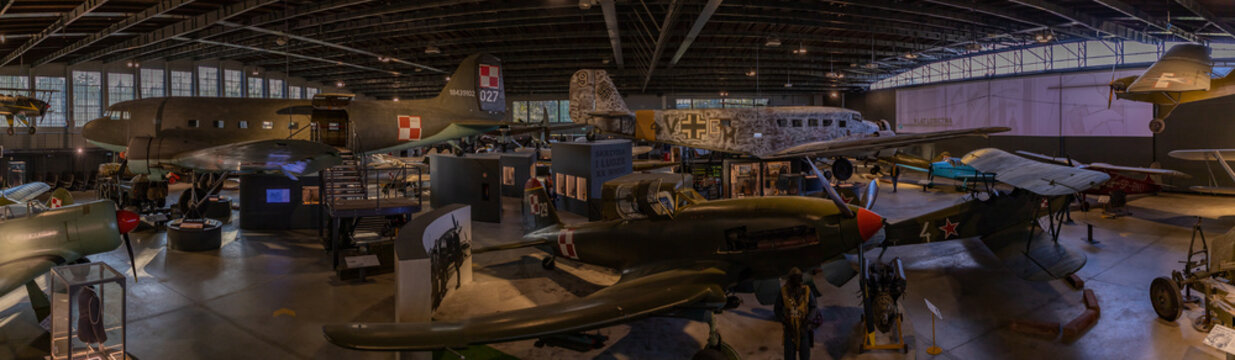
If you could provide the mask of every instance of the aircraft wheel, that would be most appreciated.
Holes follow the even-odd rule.
[[[548,270],[554,270],[555,268],[555,258],[553,255],[542,260],[541,264],[543,269]]]
[[[1150,289],[1151,302],[1155,311],[1160,318],[1167,321],[1172,322],[1180,317],[1182,310],[1182,297],[1180,289],[1174,281],[1167,277],[1157,277],[1152,281]]]
[[[6,133],[9,135],[14,135],[15,133],[15,132],[14,128],[10,127],[6,129]]]
[[[28,133],[31,134],[35,134],[37,130],[36,129],[35,127],[32,127],[28,128]]]
[[[596,131],[592,130],[590,130],[586,133],[585,137],[587,141],[591,142],[596,140],[597,136]]]
[[[854,166],[848,159],[842,158],[837,158],[832,165],[832,172],[838,181],[845,181],[852,177],[854,173]]]
[[[692,360],[727,360],[728,356],[722,351],[718,349],[712,348],[705,348],[700,350],[693,355]]]
[[[871,175],[878,175],[880,174],[882,169],[881,168],[879,165],[875,165],[871,167],[869,171]]]
[[[1152,133],[1156,133],[1155,134],[1163,132],[1165,128],[1165,121],[1162,119],[1154,119],[1149,123],[1149,127]]]

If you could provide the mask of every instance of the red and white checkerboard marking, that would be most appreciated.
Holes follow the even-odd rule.
[[[559,253],[570,258],[578,260],[579,259],[573,241],[573,229],[562,229],[558,235],[558,239]]]
[[[500,70],[499,66],[481,64],[479,70],[480,74],[479,79],[479,85],[481,88],[492,89],[498,89],[500,86]]]
[[[53,208],[58,208],[63,206],[62,200],[60,198],[52,197],[50,203],[50,207]]]
[[[421,116],[405,116],[401,115],[397,117],[398,123],[398,140],[403,141],[421,140]]]

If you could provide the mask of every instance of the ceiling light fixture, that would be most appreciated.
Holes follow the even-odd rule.
[[[830,97],[833,98],[837,98],[839,97],[839,93],[836,91],[831,91],[830,93]]]
[[[775,38],[770,38],[766,41],[765,46],[770,47],[778,47],[781,45],[781,41],[779,39]]]
[[[754,69],[748,71],[744,74],[748,77],[753,77],[757,75],[757,73]]]
[[[1036,42],[1041,43],[1047,43],[1054,40],[1054,34],[1050,32],[1040,32],[1042,33],[1035,34],[1034,38]]]
[[[344,87],[344,83],[341,81],[337,81],[336,83],[336,87],[340,88]]]
[[[398,102],[400,101],[399,97],[394,97],[393,100],[394,102]]]
[[[446,76],[445,79],[446,81],[450,81],[451,79],[451,77],[450,76]]]
[[[441,52],[440,48],[439,48],[435,46],[430,46],[425,49],[425,53],[428,54],[440,54]]]
[[[912,59],[917,59],[919,56],[920,55],[910,52],[908,52],[903,55],[906,59],[914,60]]]
[[[726,91],[722,91],[718,94],[722,97],[726,97],[730,94]]]

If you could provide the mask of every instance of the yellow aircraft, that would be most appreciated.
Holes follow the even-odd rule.
[[[1140,76],[1134,76],[1117,79],[1110,83],[1111,95],[1108,101],[1108,108],[1113,98],[1152,103],[1157,105],[1153,119],[1149,125],[1151,132],[1161,133],[1165,127],[1164,119],[1168,117],[1176,107],[1182,104],[1231,95],[1235,95],[1235,77],[1225,76],[1213,78],[1213,62],[1210,56],[1210,48],[1197,44],[1181,44],[1172,47],[1156,62]]]
[[[14,89],[0,88],[0,91],[14,91],[17,93],[11,94],[6,94],[0,93],[0,116],[3,116],[7,122],[8,127],[6,130],[8,135],[13,135],[15,132],[14,124],[15,120],[23,126],[28,127],[28,133],[33,134],[36,132],[36,118],[40,118],[48,112],[50,105],[48,102],[31,97],[16,94],[27,92],[27,89]],[[39,92],[53,92],[52,90],[41,90]]]

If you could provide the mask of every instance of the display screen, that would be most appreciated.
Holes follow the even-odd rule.
[[[290,203],[290,189],[283,188],[285,189],[266,189],[266,203]]]

